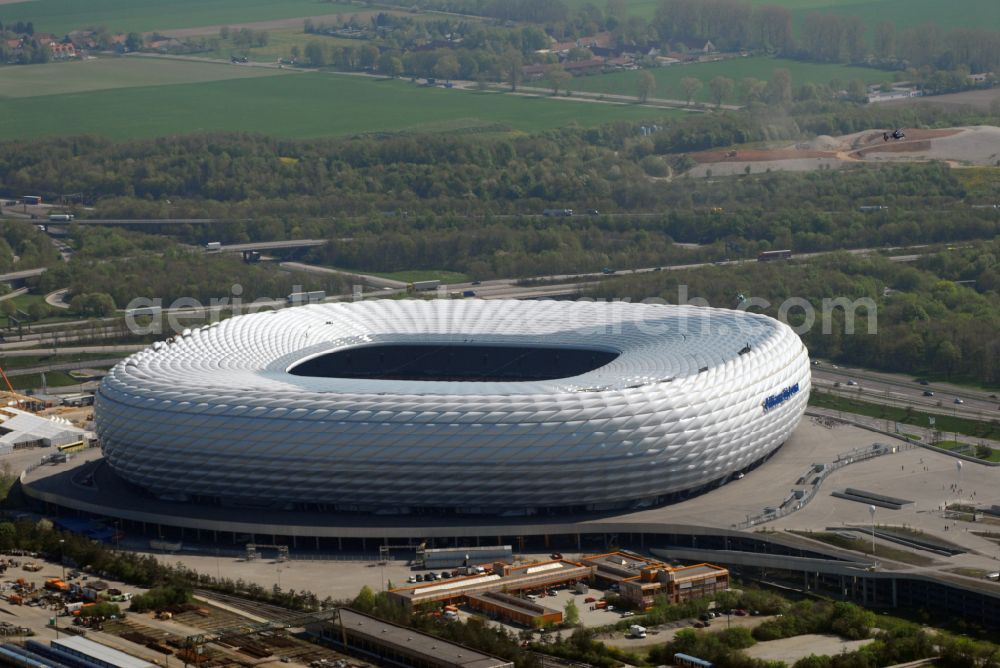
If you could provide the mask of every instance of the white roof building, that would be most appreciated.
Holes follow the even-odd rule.
[[[86,432],[63,419],[54,417],[42,417],[13,407],[0,407],[0,453],[6,453],[20,447],[41,446],[59,446],[81,441],[86,437]]]

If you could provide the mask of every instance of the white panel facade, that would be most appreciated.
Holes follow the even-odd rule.
[[[320,304],[236,317],[150,347],[117,365],[102,382],[94,411],[105,458],[120,476],[164,498],[213,499],[223,503],[370,510],[426,507],[474,512],[553,507],[626,507],[633,502],[657,500],[719,481],[773,453],[789,436],[805,410],[811,384],[808,351],[790,327],[764,316],[736,311],[688,307],[610,303],[455,300],[380,300],[345,304]],[[286,371],[301,360],[348,347],[392,344],[461,344],[587,348],[621,352],[611,363],[574,377],[524,382],[463,382],[302,377]]]

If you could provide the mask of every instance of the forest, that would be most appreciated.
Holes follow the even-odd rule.
[[[755,310],[777,317],[779,306],[790,297],[804,298],[821,314],[823,299],[869,299],[876,305],[877,327],[870,333],[867,311],[863,308],[854,313],[854,334],[845,330],[845,310],[833,309],[829,334],[823,332],[821,317],[801,335],[812,356],[858,366],[1000,386],[1000,239],[971,243],[923,255],[914,263],[894,262],[878,255],[860,256],[844,253],[785,263],[750,263],[734,266],[629,275],[604,282],[587,294],[595,298],[643,300],[655,296],[677,304],[680,286],[684,286],[689,299],[702,298],[714,307],[731,308],[737,306],[737,295],[768,301],[770,307]],[[802,325],[802,312],[795,308],[788,313],[789,325]]]

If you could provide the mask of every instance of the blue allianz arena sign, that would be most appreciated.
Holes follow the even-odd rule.
[[[795,384],[785,388],[780,392],[767,397],[762,404],[763,410],[766,412],[780,405],[799,392],[799,384],[795,382]]]

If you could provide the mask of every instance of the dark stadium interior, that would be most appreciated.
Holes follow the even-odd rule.
[[[394,344],[359,347],[337,351],[310,359],[288,370],[292,375],[318,377],[411,380],[483,381],[535,381],[576,376],[608,364],[619,356],[618,352],[578,348],[437,344],[398,345]]]

